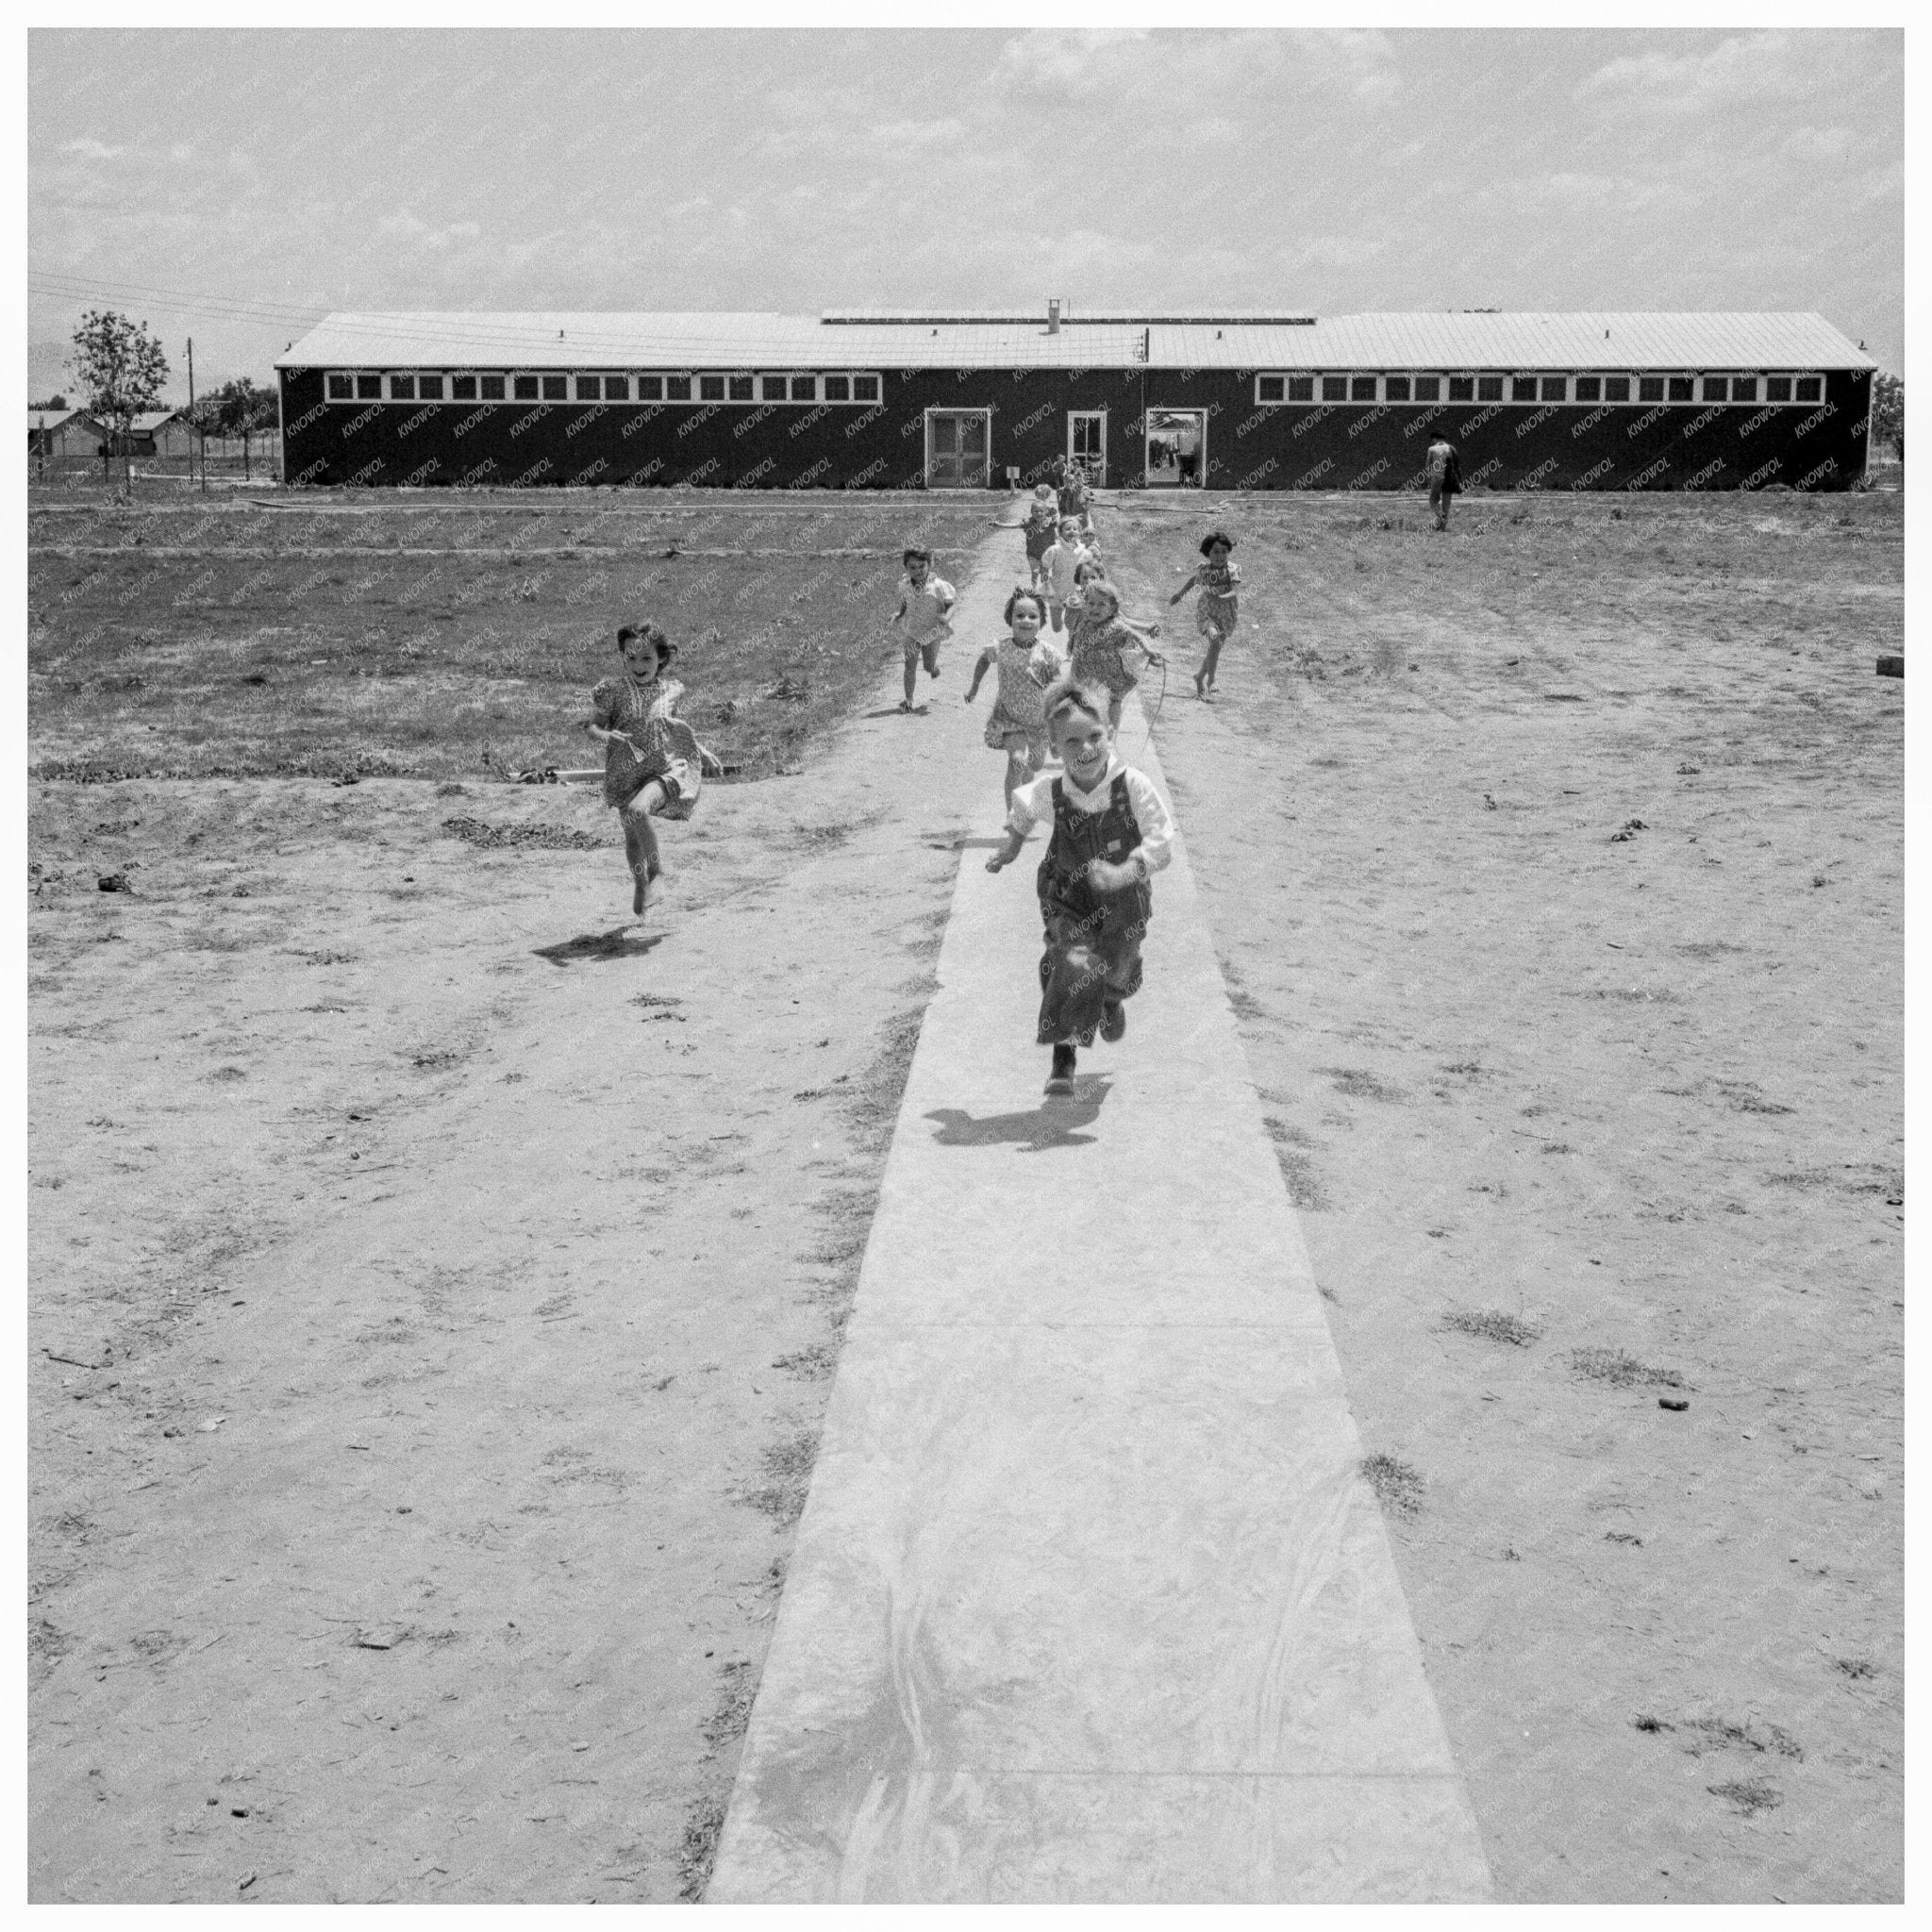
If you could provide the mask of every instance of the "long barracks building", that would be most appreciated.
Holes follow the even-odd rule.
[[[1428,434],[1440,426],[1459,446],[1465,481],[1496,489],[1847,489],[1865,473],[1874,361],[1815,313],[1549,314],[1480,311],[1316,317],[1247,313],[1071,316],[1054,302],[1043,318],[1010,314],[829,312],[816,319],[768,313],[333,314],[279,359],[285,480],[307,485],[691,485],[738,488],[980,489],[1032,483],[1075,457],[1108,488],[1394,490],[1419,486]]]

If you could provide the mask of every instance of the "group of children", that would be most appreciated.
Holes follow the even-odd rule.
[[[1058,491],[1040,484],[1025,524],[1031,584],[1015,587],[1003,610],[1008,637],[987,645],[978,656],[964,701],[974,702],[989,671],[997,682],[984,741],[1007,754],[1005,839],[986,865],[994,874],[1015,860],[1029,831],[1047,824],[1052,832],[1036,877],[1044,931],[1037,1041],[1053,1049],[1048,1094],[1072,1093],[1078,1047],[1124,1036],[1124,1001],[1141,986],[1141,946],[1152,910],[1150,876],[1169,862],[1173,824],[1152,782],[1123,759],[1114,742],[1125,696],[1139,682],[1131,664],[1162,665],[1149,642],[1161,627],[1129,623],[1099,556],[1084,480],[1074,471]],[[639,916],[662,868],[651,818],[689,819],[704,776],[723,769],[674,710],[684,687],[665,675],[676,651],[657,626],[640,623],[617,633],[625,674],[596,685],[590,731],[606,743],[605,799],[620,812]],[[912,711],[918,669],[937,679],[957,592],[933,572],[930,551],[907,547],[893,629],[904,648],[904,711]],[[1197,697],[1211,696],[1222,648],[1237,625],[1239,573],[1230,560],[1233,540],[1216,530],[1199,544],[1203,561],[1169,602],[1197,590],[1197,625],[1207,652],[1194,678]],[[1061,761],[1061,775],[1043,774],[1050,757]]]

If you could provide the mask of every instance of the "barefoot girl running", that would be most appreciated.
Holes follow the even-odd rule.
[[[676,651],[660,628],[645,622],[623,626],[616,635],[625,675],[599,681],[591,693],[593,717],[586,729],[606,744],[605,800],[619,811],[634,883],[633,914],[645,911],[649,884],[663,873],[651,815],[681,820],[690,818],[705,774],[718,775],[724,768],[712,754],[699,744],[690,726],[673,714],[685,687],[663,675]]]
[[[1125,695],[1138,684],[1138,675],[1127,668],[1127,658],[1136,656],[1147,665],[1159,666],[1163,661],[1146,640],[1159,635],[1159,625],[1134,625],[1122,616],[1117,588],[1095,569],[1084,577],[1080,613],[1070,634],[1069,674],[1079,683],[1103,685],[1108,693],[1108,729],[1117,732]]]
[[[976,662],[965,701],[973,703],[989,668],[997,672],[996,696],[985,733],[985,743],[1007,752],[1008,761],[1004,782],[1006,805],[1010,809],[1014,790],[1040,773],[1048,758],[1048,735],[1043,708],[1044,691],[1065,672],[1064,659],[1041,635],[1045,623],[1045,599],[1036,591],[1016,588],[1008,599],[1004,613],[1011,638],[987,646]]]
[[[1238,621],[1239,568],[1229,561],[1234,542],[1224,532],[1214,531],[1202,541],[1199,551],[1206,560],[1169,601],[1176,605],[1189,590],[1199,586],[1200,593],[1196,608],[1197,627],[1207,645],[1207,655],[1194,678],[1198,697],[1207,698],[1213,690],[1221,649],[1232,633]]]

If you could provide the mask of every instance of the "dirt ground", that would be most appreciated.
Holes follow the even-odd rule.
[[[692,822],[667,826],[664,902],[637,928],[613,820],[591,788],[298,780],[41,784],[31,793],[31,1895],[43,1900],[674,1900],[701,1890],[777,1594],[966,821],[921,773],[917,719],[857,716],[799,777],[708,787]],[[993,758],[953,791],[997,797]]]
[[[1184,605],[1156,733],[1255,1073],[1309,1243],[1417,1624],[1504,1900],[1884,1900],[1903,1897],[1903,683],[1874,676],[1876,654],[1903,649],[1899,499],[1472,499],[1440,539],[1409,505],[1243,506],[1237,553],[1251,589],[1211,706],[1193,697],[1194,637]],[[1121,569],[1141,613],[1191,565],[1199,520],[1168,506],[1125,517]]]
[[[933,772],[911,722],[882,716],[890,675],[786,777],[717,788],[665,840],[675,883],[636,931],[609,817],[590,789],[386,779],[141,779],[31,788],[31,1896],[37,1899],[674,1899],[699,1891],[759,1665],[962,835],[996,811],[998,771]],[[1250,586],[1214,707],[1191,697],[1186,614],[1154,729],[1330,1315],[1428,1663],[1506,1899],[1885,1899],[1902,1894],[1902,684],[1871,674],[1903,634],[1898,499],[1491,499],[1462,505],[1447,540],[1379,499],[1222,505]],[[1138,615],[1191,566],[1198,503],[1108,506],[1101,532]],[[984,567],[1018,571],[1019,536],[1000,533]]]

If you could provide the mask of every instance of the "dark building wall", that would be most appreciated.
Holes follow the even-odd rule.
[[[1255,405],[1252,375],[1234,372],[1137,369],[886,372],[878,404],[325,403],[321,371],[283,374],[284,479],[315,485],[695,485],[745,488],[915,489],[924,485],[927,408],[991,410],[990,486],[1004,489],[1009,465],[1027,485],[1048,474],[1067,453],[1069,412],[1105,410],[1108,487],[1134,487],[1144,478],[1144,414],[1149,408],[1201,409],[1207,416],[1205,481],[1217,490],[1419,489],[1428,433],[1439,425],[1459,447],[1465,481],[1496,489],[1726,489],[1781,483],[1810,490],[1848,488],[1864,474],[1870,375],[1829,374],[1823,405]]]

